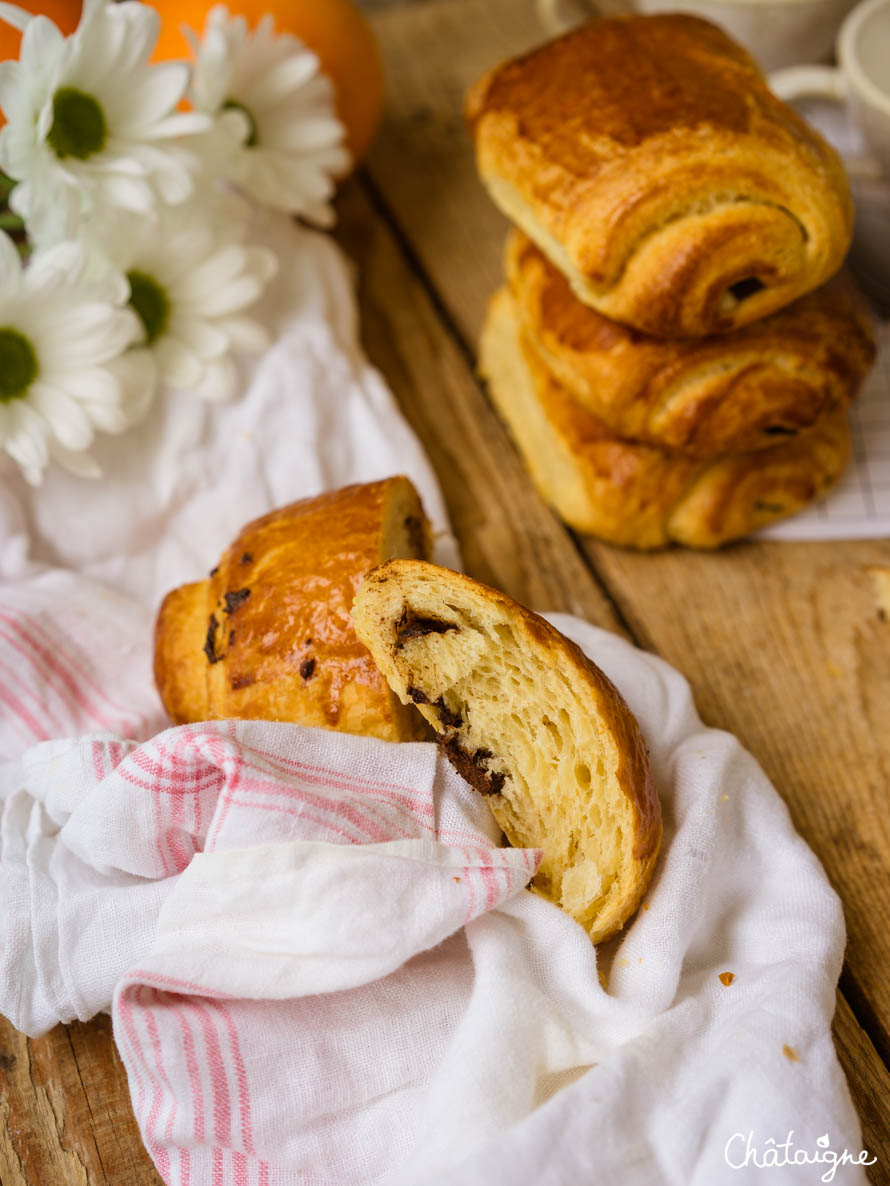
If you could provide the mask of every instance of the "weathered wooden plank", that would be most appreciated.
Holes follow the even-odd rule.
[[[58,1026],[42,1038],[28,1040],[0,1016],[0,1184],[6,1186],[163,1186],[142,1143],[132,1111],[125,1072],[114,1045],[109,1017],[103,1016],[86,1025]]]
[[[480,392],[468,361],[443,323],[431,299],[365,196],[354,183],[343,193],[338,238],[357,262],[364,347],[373,363],[384,373],[406,416],[423,443],[437,473],[467,570],[479,579],[498,586],[523,601],[582,615],[611,629],[621,629],[613,608],[602,594],[565,529],[535,495],[499,421]]]
[[[615,629],[608,607],[584,590],[585,577],[567,551],[566,531],[542,507],[533,507],[528,484],[505,448],[505,438],[468,366],[391,235],[354,188],[344,198],[339,238],[360,263],[360,291],[368,353],[392,384],[406,414],[437,467],[470,572],[535,605],[591,605],[594,620]],[[864,1144],[880,1160],[870,1171],[872,1182],[890,1184],[890,1074],[842,998],[834,1029],[837,1048],[863,1121]],[[630,620],[635,633],[645,634],[646,621]],[[527,518],[530,534],[524,538],[521,520]],[[701,648],[704,655],[713,642],[703,638]],[[534,558],[542,554],[550,557],[539,567]],[[575,596],[566,596],[567,587],[577,589]]]
[[[689,676],[705,719],[734,731],[761,760],[788,803],[797,826],[819,854],[844,901],[850,935],[849,972],[868,1006],[873,1037],[885,1059],[890,1051],[890,832],[884,806],[890,761],[890,626],[879,618],[868,567],[890,563],[889,541],[797,545],[746,543],[709,556],[675,550],[649,557],[581,540],[592,567],[639,643],[660,653]],[[373,14],[389,75],[389,97],[383,132],[368,167],[374,191],[391,216],[466,349],[472,353],[488,297],[501,281],[500,251],[506,226],[476,179],[461,110],[465,88],[484,69],[542,37],[532,6],[507,0],[432,0],[423,4]],[[890,1127],[890,1098],[884,1080],[883,1116]],[[854,1081],[854,1093],[865,1102],[869,1087]]]
[[[833,1028],[835,1043],[841,1065],[851,1086],[855,1087],[854,1100],[862,1125],[862,1145],[877,1161],[868,1171],[869,1180],[877,1186],[887,1186],[890,1181],[890,1126],[887,1121],[887,1070],[876,1050],[858,1022],[844,996],[839,993]]]

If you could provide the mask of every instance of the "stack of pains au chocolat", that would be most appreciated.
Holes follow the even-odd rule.
[[[618,544],[650,550],[672,544],[714,548],[806,507],[839,479],[851,452],[847,410],[875,357],[868,312],[848,277],[838,273],[851,239],[853,208],[842,163],[828,144],[770,91],[754,60],[717,27],[694,16],[667,14],[598,19],[487,73],[466,100],[480,175],[494,201],[515,224],[505,247],[506,284],[490,302],[480,347],[480,369],[541,493],[570,526]]]

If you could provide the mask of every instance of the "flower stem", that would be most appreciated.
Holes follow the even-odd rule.
[[[0,170],[0,202],[4,201],[17,183]]]
[[[19,216],[10,212],[0,212],[0,230],[9,231],[24,231],[24,220]]]

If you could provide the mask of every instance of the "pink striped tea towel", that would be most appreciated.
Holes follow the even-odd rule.
[[[170,1186],[422,1186],[604,1182],[630,1186],[710,1186],[818,1182],[812,1162],[788,1165],[773,1179],[744,1159],[787,1139],[805,1153],[861,1153],[858,1123],[831,1042],[830,1025],[844,940],[840,904],[762,771],[731,736],[700,724],[683,678],[661,661],[575,619],[553,616],[624,691],[648,739],[665,809],[665,849],[644,909],[619,939],[595,951],[574,921],[524,888],[535,866],[535,853],[498,848],[489,812],[430,744],[399,745],[267,722],[220,722],[169,730],[140,745],[103,735],[42,743],[25,754],[0,829],[0,1009],[29,1032],[113,1005],[114,1028],[146,1146]],[[833,1181],[862,1186],[863,1169],[846,1163]]]

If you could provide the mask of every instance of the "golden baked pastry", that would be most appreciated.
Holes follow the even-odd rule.
[[[404,704],[415,704],[437,731],[442,748],[464,778],[484,796],[511,845],[541,849],[544,855],[532,887],[570,913],[598,943],[616,933],[637,908],[652,877],[661,838],[660,804],[637,723],[617,689],[579,649],[544,620],[502,594],[455,572],[414,560],[395,560],[372,571],[361,586],[352,612],[358,634]]]
[[[423,736],[422,722],[393,695],[353,628],[349,611],[364,573],[382,561],[397,556],[426,558],[430,552],[430,529],[418,495],[407,477],[395,477],[366,485],[355,485],[282,507],[245,526],[207,579],[180,587],[167,595],[160,609],[155,630],[155,680],[164,705],[175,724],[227,717],[286,721],[394,740],[411,740]]]
[[[828,489],[842,472],[850,453],[850,435],[844,411],[831,412],[798,438],[774,448],[709,460],[669,453],[650,445],[630,442],[615,435],[562,388],[523,337],[511,294],[502,288],[492,300],[481,340],[480,367],[494,402],[507,423],[540,493],[571,527],[618,544],[644,549],[658,548],[674,542],[697,548],[714,548],[800,510]]]
[[[654,338],[610,321],[576,299],[564,277],[521,231],[509,235],[505,255],[508,279],[527,341],[566,390],[616,434],[703,458],[770,447],[794,437],[834,408],[846,406],[858,391],[875,357],[875,348],[868,311],[848,277],[841,275],[768,318],[727,335],[669,341]]]
[[[579,298],[609,318],[661,337],[699,336],[731,330],[766,316],[824,282],[840,267],[851,238],[853,209],[843,165],[834,150],[789,107],[773,96],[753,59],[716,26],[694,16],[663,14],[595,20],[527,54],[493,69],[471,89],[467,103],[480,174],[496,204],[519,225],[566,275]]]

